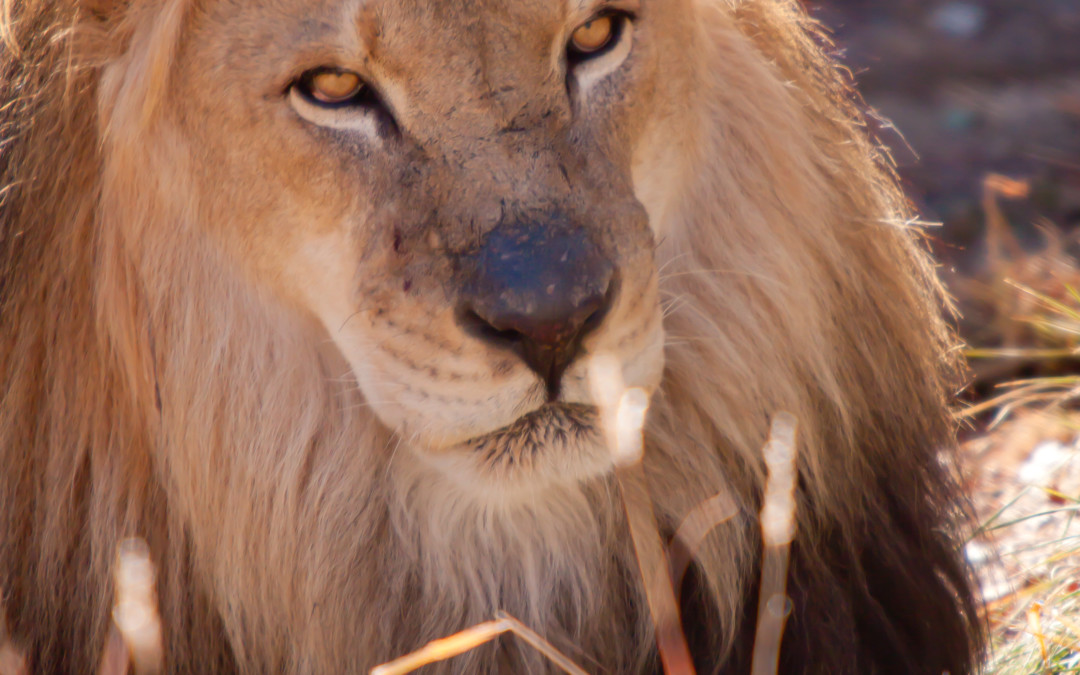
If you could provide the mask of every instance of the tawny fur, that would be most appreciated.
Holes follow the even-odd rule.
[[[222,92],[195,89],[176,66],[200,50],[188,30],[204,30],[218,0],[2,0],[0,18],[0,606],[34,673],[93,673],[108,629],[113,556],[122,537],[144,536],[156,563],[170,672],[358,672],[505,610],[544,635],[590,672],[650,672],[659,667],[617,492],[609,475],[545,487],[516,504],[478,500],[468,485],[418,460],[407,450],[426,430],[408,434],[381,421],[328,331],[275,258],[245,257],[233,234],[213,238],[201,227],[216,200],[250,201],[251,184],[225,185],[219,196],[205,194],[190,124],[213,130],[215,119],[170,118],[179,96],[193,96],[212,110]],[[755,517],[764,476],[760,452],[771,414],[790,410],[800,421],[798,528],[789,583],[794,609],[786,628],[782,673],[975,673],[979,635],[972,593],[953,533],[958,493],[946,461],[955,433],[948,409],[958,370],[952,337],[940,317],[944,296],[888,163],[866,135],[847,83],[824,54],[817,27],[789,0],[645,0],[668,23],[657,39],[661,77],[622,134],[636,139],[630,178],[656,238],[656,274],[641,272],[642,296],[664,298],[665,367],[649,416],[645,462],[658,519],[667,535],[696,503],[728,490],[740,513],[712,534],[682,589],[684,618],[694,655],[704,672],[745,673],[751,648],[760,542]],[[434,667],[433,672],[543,672],[551,666],[510,638]],[[376,257],[389,245],[372,235],[357,256]],[[277,141],[256,136],[236,139],[237,152]],[[477,12],[507,4],[491,0],[467,3]],[[617,315],[650,320],[624,304]]]

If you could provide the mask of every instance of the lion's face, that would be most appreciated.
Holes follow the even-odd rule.
[[[642,1],[460,0],[279,0],[272,2],[209,2],[194,15],[169,94],[173,117],[189,149],[199,210],[193,224],[245,270],[249,282],[268,290],[295,311],[315,317],[348,363],[366,401],[403,443],[451,475],[497,488],[526,478],[531,486],[579,480],[605,471],[610,464],[599,435],[587,376],[587,355],[606,351],[621,360],[626,385],[655,390],[663,367],[663,337],[652,229],[637,193],[661,67],[653,24],[662,10]]]

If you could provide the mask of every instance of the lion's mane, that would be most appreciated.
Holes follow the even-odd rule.
[[[398,495],[385,483],[386,463],[363,464],[393,442],[347,384],[274,303],[219,272],[222,263],[188,232],[162,226],[161,212],[188,214],[181,166],[169,175],[143,148],[185,12],[183,0],[2,0],[0,32],[0,591],[12,638],[28,655],[33,672],[92,673],[108,628],[114,550],[124,536],[144,536],[157,563],[168,663],[176,672],[280,672],[370,666],[349,656],[359,643],[371,658],[393,656],[504,608],[551,635],[575,657],[624,672],[642,669],[655,658],[612,485],[602,482],[511,519],[433,504],[421,483]],[[682,590],[687,633],[705,668],[745,673],[752,639],[760,539],[755,518],[764,481],[760,450],[772,413],[787,409],[800,419],[798,526],[789,584],[794,606],[785,634],[782,673],[972,673],[979,632],[969,583],[952,535],[956,486],[943,455],[954,443],[948,402],[959,372],[952,338],[940,316],[944,297],[886,159],[867,137],[848,84],[826,56],[818,30],[792,0],[701,0],[695,4],[701,88],[685,102],[697,128],[695,145],[671,149],[669,193],[652,200],[662,224],[662,288],[669,297],[665,378],[649,417],[646,463],[658,518],[668,534],[695,503],[726,488],[741,510],[713,534]],[[452,662],[465,673],[539,662],[505,642]],[[172,185],[175,204],[147,198],[146,181]],[[201,453],[200,472],[179,469],[181,453]],[[407,514],[445,520],[422,530]],[[447,541],[426,542],[422,533],[440,530]]]

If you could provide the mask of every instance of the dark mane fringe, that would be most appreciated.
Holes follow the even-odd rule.
[[[0,479],[0,529],[5,540],[0,548],[0,603],[10,616],[17,645],[31,654],[69,654],[58,662],[30,660],[31,671],[56,672],[90,662],[105,620],[86,622],[83,615],[93,592],[75,570],[91,570],[93,553],[88,538],[80,533],[90,525],[88,510],[92,478],[86,436],[95,434],[85,412],[63,404],[65,395],[76,397],[73,370],[89,376],[96,370],[86,314],[71,309],[90,306],[92,282],[87,278],[92,241],[86,185],[95,182],[95,115],[92,97],[92,74],[68,72],[67,29],[75,22],[74,4],[56,1],[4,1],[3,42],[0,46],[0,361],[0,464],[20,468],[20,480]],[[58,405],[72,415],[70,431],[61,428],[54,416]],[[61,354],[64,344],[86,355]],[[20,644],[24,636],[35,636],[32,644]],[[73,334],[83,342],[71,344]]]

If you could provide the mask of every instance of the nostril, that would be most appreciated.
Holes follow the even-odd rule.
[[[494,326],[471,308],[464,308],[458,312],[458,322],[466,333],[487,342],[511,346],[521,343],[526,338],[520,331],[513,329],[501,329]]]
[[[581,326],[574,337],[580,341],[585,336],[595,331],[602,323],[608,311],[608,307],[606,305],[599,308],[591,314],[582,322]]]
[[[577,337],[581,338],[595,331],[604,321],[615,302],[615,299],[619,291],[620,281],[618,270],[614,270],[609,279],[607,288],[599,302],[598,307],[590,314],[585,319],[578,330]]]

